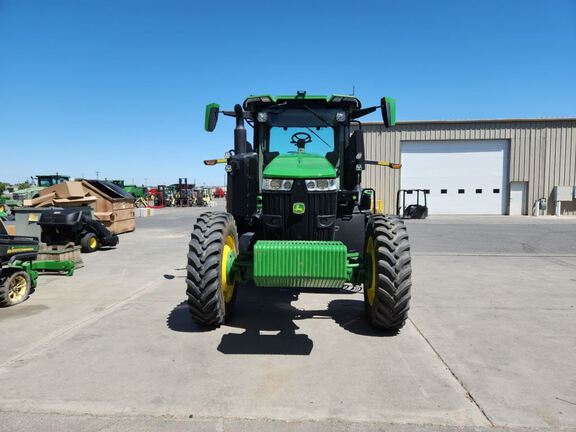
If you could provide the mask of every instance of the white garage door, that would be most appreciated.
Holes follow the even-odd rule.
[[[402,161],[401,178],[401,189],[424,189],[429,190],[428,200],[429,214],[506,214],[508,147],[508,140],[466,140],[464,141],[402,141],[401,146]],[[415,195],[407,195],[407,203],[415,202]]]

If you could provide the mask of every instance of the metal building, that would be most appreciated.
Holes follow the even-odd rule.
[[[545,198],[547,202],[547,214],[554,214],[559,210],[562,215],[576,215],[576,118],[558,119],[531,119],[412,121],[398,122],[394,128],[385,129],[381,123],[363,123],[367,159],[399,162],[403,164],[401,171],[368,165],[363,182],[365,187],[373,187],[384,204],[384,213],[396,213],[398,189],[424,189],[428,191],[428,204],[431,214],[532,214],[536,199]],[[558,186],[559,207],[556,206],[555,186]]]

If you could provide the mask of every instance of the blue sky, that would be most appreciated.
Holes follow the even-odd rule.
[[[223,183],[223,167],[204,167],[201,160],[220,156],[232,146],[233,119],[223,118],[212,135],[203,131],[204,104],[215,101],[228,109],[251,93],[287,94],[303,89],[315,94],[351,92],[353,86],[365,105],[376,103],[383,94],[398,98],[398,120],[576,116],[576,1],[526,1],[323,1],[306,0],[246,2],[231,1],[121,0],[0,0],[0,181],[20,181],[37,174],[58,172],[74,176],[120,178],[153,184],[177,182],[178,176],[209,184]]]

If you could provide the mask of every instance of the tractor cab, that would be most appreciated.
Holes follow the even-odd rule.
[[[330,162],[334,171],[331,176],[340,177],[342,164],[341,157],[349,141],[351,113],[361,108],[360,101],[353,96],[307,96],[305,92],[300,92],[295,96],[255,96],[247,98],[243,105],[253,116],[255,150],[262,159],[264,169],[280,155],[283,168],[293,165],[295,171],[291,174],[298,175],[298,167],[305,168],[305,164],[322,167],[329,166],[319,160],[323,158]],[[261,174],[265,177],[274,176],[275,168],[271,168]],[[307,172],[303,175],[314,176],[315,172]],[[318,175],[325,177],[325,172]]]
[[[226,212],[212,212],[201,215],[195,226],[189,252],[188,291],[190,309],[195,320],[202,325],[221,325],[230,314],[237,282],[251,281],[258,286],[324,288],[342,288],[345,283],[364,284],[370,322],[377,328],[399,329],[406,319],[409,284],[403,279],[410,274],[408,267],[399,281],[388,273],[384,292],[378,291],[382,263],[378,252],[383,244],[390,244],[393,249],[388,254],[395,261],[385,265],[409,266],[409,249],[402,221],[374,214],[375,190],[362,188],[362,172],[368,163],[398,169],[401,165],[382,161],[366,161],[360,117],[381,110],[385,128],[395,125],[395,100],[383,97],[378,105],[364,108],[355,96],[345,95],[315,96],[299,92],[289,96],[252,95],[231,111],[221,111],[218,104],[213,103],[206,106],[205,129],[210,132],[214,130],[220,113],[235,118],[234,146],[223,159],[205,160],[206,166],[224,162],[227,175]],[[220,281],[210,279],[213,266],[219,266]],[[398,304],[390,300],[391,289],[398,290]],[[214,247],[217,232],[221,236],[220,249]],[[252,130],[252,143],[248,142],[246,124]],[[218,290],[207,283],[218,283]]]
[[[54,186],[64,182],[70,180],[69,176],[60,175],[57,174],[53,175],[37,175],[37,183],[38,187],[43,188]]]

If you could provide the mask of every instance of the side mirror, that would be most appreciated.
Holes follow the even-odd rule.
[[[219,110],[220,106],[216,103],[211,103],[206,106],[205,115],[205,130],[208,132],[212,132],[215,128],[217,123]]]
[[[387,97],[382,97],[380,103],[381,101],[381,106],[382,116],[385,127],[391,127],[395,125],[396,121],[396,103],[395,99]]]

